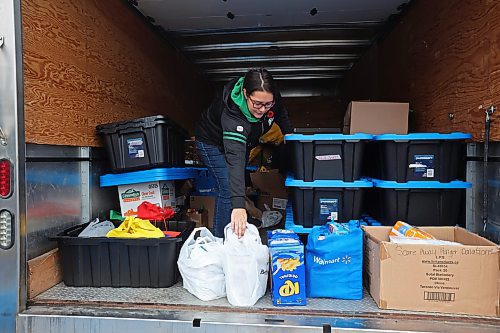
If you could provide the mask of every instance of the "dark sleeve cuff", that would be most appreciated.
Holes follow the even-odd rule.
[[[231,201],[232,207],[233,209],[240,208],[245,208],[245,197],[237,196],[235,197],[231,197]]]

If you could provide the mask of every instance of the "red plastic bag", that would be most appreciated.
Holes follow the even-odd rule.
[[[149,202],[145,201],[138,206],[137,211],[137,217],[141,219],[148,220],[151,222],[163,221],[165,225],[165,231],[167,228],[165,221],[173,217],[175,214],[174,210],[170,208],[163,208]]]

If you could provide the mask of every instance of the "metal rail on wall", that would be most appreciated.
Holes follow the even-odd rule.
[[[488,217],[488,204],[489,200],[488,195],[488,179],[487,175],[488,169],[489,147],[490,135],[491,119],[491,115],[496,111],[497,107],[493,105],[485,109],[485,129],[484,142],[483,165],[483,213],[482,211],[483,219],[483,232],[486,236],[487,232],[487,226],[489,222]],[[499,235],[494,241],[498,241]]]

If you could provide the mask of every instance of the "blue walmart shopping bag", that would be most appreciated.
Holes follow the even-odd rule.
[[[323,297],[343,299],[361,299],[363,294],[362,283],[363,234],[358,221],[352,221],[346,224],[332,223],[322,226],[314,227],[308,237],[306,249],[306,288],[308,297]]]

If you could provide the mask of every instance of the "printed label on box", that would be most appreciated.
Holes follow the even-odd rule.
[[[410,168],[414,168],[414,175],[418,177],[427,178],[433,178],[434,176],[434,155],[414,155],[414,163],[409,166]]]
[[[321,199],[320,197],[319,201],[320,205],[320,220],[324,221],[326,224],[326,222],[330,222],[337,221],[338,219],[338,199]]]
[[[275,198],[273,196],[273,201],[272,206],[274,209],[278,209],[285,210],[287,205],[287,199]]]
[[[338,160],[341,160],[341,156],[337,154],[333,155],[319,155],[315,156],[316,159],[320,161]]]
[[[132,139],[127,139],[128,153],[129,157],[132,158],[143,158],[145,155],[143,139],[141,138],[134,138]]]
[[[128,202],[139,201],[140,199],[140,191],[137,191],[133,189],[129,189],[127,190],[121,194],[121,197],[124,202]]]
[[[121,211],[123,216],[137,216],[137,208],[142,202],[147,201],[162,207],[160,186],[158,181],[154,182],[149,182],[130,185],[119,185],[118,189],[120,201],[120,205]]]
[[[175,189],[175,183],[172,181],[162,181],[161,183],[160,181],[161,191],[161,195],[162,203],[163,207],[174,207],[176,206]]]

